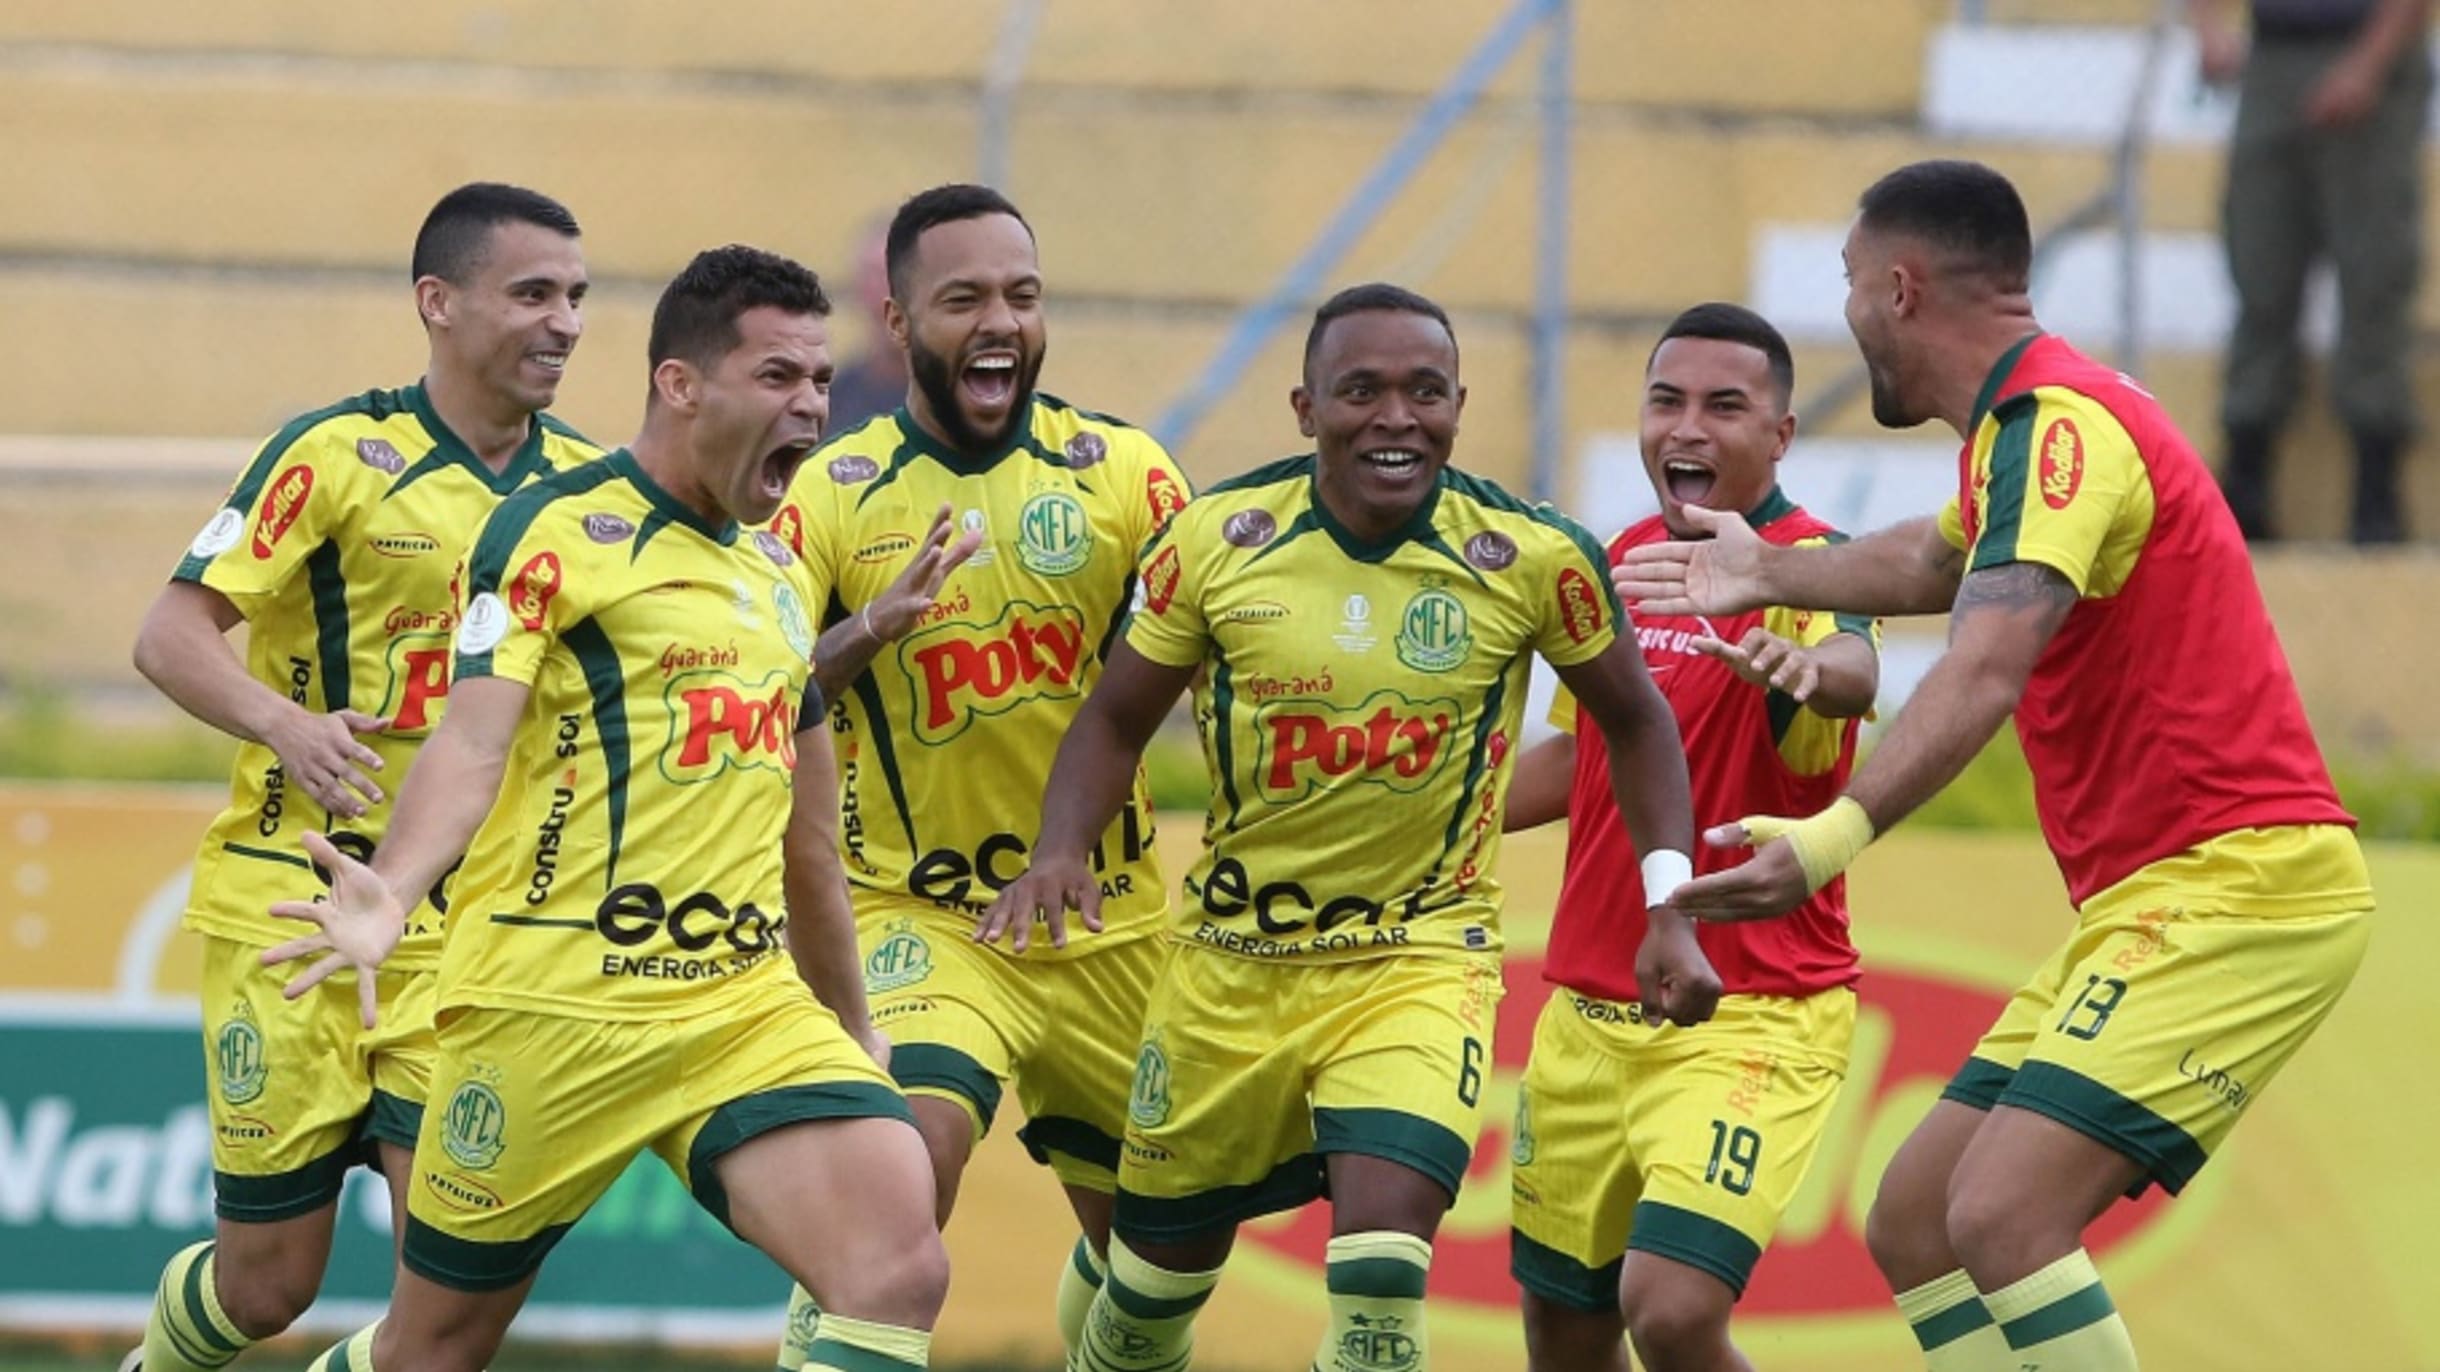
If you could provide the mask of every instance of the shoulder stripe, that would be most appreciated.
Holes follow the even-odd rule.
[[[1443,469],[1443,483],[1450,490],[1485,507],[1529,519],[1555,531],[1572,542],[1588,561],[1619,624],[1627,622],[1623,606],[1619,604],[1609,578],[1609,559],[1603,544],[1579,523],[1549,504],[1529,504],[1490,480],[1451,468]]]
[[[542,412],[534,417],[545,432],[583,444],[602,452],[602,445],[590,440],[587,436],[550,413]]]
[[[2031,461],[2034,425],[2039,405],[2038,395],[2029,391],[2006,399],[1991,412],[2001,425],[1991,444],[1987,466],[1984,523],[1975,544],[1969,570],[1979,570],[2015,561]]]
[[[373,389],[297,416],[268,438],[238,478],[222,508],[250,511],[272,474],[292,448],[325,423],[354,415],[380,420],[403,409],[396,391]],[[190,554],[182,558],[173,572],[173,580],[199,581],[210,561]]]
[[[1278,484],[1309,475],[1316,460],[1315,454],[1307,453],[1270,462],[1212,484],[1200,494],[1206,496]]]
[[[1037,391],[1033,397],[1036,401],[1053,409],[1073,414],[1084,419],[1117,428],[1141,432],[1140,427],[1126,420],[1106,413],[1083,408],[1047,392]]]
[[[611,480],[616,474],[614,466],[602,460],[565,470],[533,483],[504,500],[486,522],[469,557],[466,593],[470,596],[485,591],[496,591],[507,572],[506,564],[534,522],[554,501],[587,492]]]

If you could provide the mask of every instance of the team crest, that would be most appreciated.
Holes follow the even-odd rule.
[[[790,1313],[787,1341],[791,1349],[800,1351],[809,1350],[817,1337],[821,1314],[817,1306],[807,1303],[796,1306]]]
[[[867,992],[876,994],[892,992],[919,983],[928,977],[934,964],[927,940],[913,931],[910,921],[898,921],[866,958],[864,971]]]
[[[215,1057],[220,1093],[225,1103],[234,1106],[251,1102],[262,1094],[269,1076],[263,1037],[254,1022],[251,1008],[240,1002],[233,1016],[221,1029],[215,1043]]]
[[[802,601],[795,591],[785,583],[776,583],[773,588],[773,600],[779,626],[791,649],[801,658],[811,659],[815,641],[810,620]]]
[[[1141,1047],[1133,1079],[1129,1107],[1129,1119],[1137,1128],[1155,1129],[1166,1122],[1171,1112],[1170,1075],[1165,1053],[1157,1040],[1147,1040]]]
[[[473,1170],[489,1169],[505,1149],[505,1107],[492,1087],[477,1081],[465,1081],[458,1088],[447,1103],[442,1143],[448,1156],[460,1166]]]
[[[1357,1315],[1352,1322],[1356,1325],[1340,1336],[1337,1366],[1345,1368],[1377,1369],[1381,1372],[1406,1372],[1421,1366],[1422,1347],[1417,1340],[1403,1331],[1404,1320],[1394,1315],[1373,1318]]]
[[[1435,587],[1418,592],[1406,605],[1395,645],[1400,661],[1419,672],[1443,673],[1465,662],[1472,645],[1465,606],[1453,593]]]
[[[1532,1127],[1529,1097],[1520,1089],[1515,1112],[1511,1148],[1511,1165],[1517,1167],[1527,1166],[1535,1160],[1536,1142]]]
[[[1019,513],[1018,557],[1027,568],[1042,575],[1063,576],[1081,569],[1089,558],[1093,541],[1090,522],[1080,502],[1064,491],[1048,491],[1029,499]]]

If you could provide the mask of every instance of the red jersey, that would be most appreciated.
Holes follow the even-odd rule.
[[[2246,547],[2211,475],[2153,397],[2128,377],[2090,360],[2055,336],[2036,334],[2002,356],[1985,384],[1959,464],[1959,496],[1943,513],[1942,528],[1975,570],[2022,561],[2052,567],[2073,584],[2080,598],[2035,665],[2014,717],[2033,778],[2041,827],[2077,905],[2149,865],[2240,829],[2354,822],[2337,799],[2255,581]]]
[[[1751,814],[1806,815],[1827,807],[1842,793],[1853,765],[1857,720],[1824,718],[1782,693],[1743,682],[1726,663],[1693,650],[1692,641],[1707,634],[1734,644],[1755,626],[1808,646],[1842,631],[1875,638],[1869,619],[1777,607],[1731,616],[1634,616],[1635,631],[1652,679],[1672,706],[1687,755],[1697,831]],[[1564,692],[1552,720],[1577,734],[1565,873],[1545,963],[1549,979],[1578,992],[1616,1002],[1636,999],[1634,957],[1648,925],[1638,860],[1614,802],[1605,740]],[[1801,997],[1856,982],[1859,962],[1849,936],[1843,879],[1835,879],[1782,919],[1698,925],[1698,939],[1728,993]],[[1783,546],[1824,542],[1841,536],[1776,491],[1746,518],[1766,541]],[[1609,546],[1613,566],[1632,548],[1672,537],[1657,515],[1628,529]],[[1733,867],[1750,854],[1699,846],[1692,856],[1697,875]]]

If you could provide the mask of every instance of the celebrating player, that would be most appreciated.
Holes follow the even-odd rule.
[[[2230,513],[2194,452],[2150,394],[2038,328],[2026,293],[2031,240],[2022,201],[2003,176],[1975,163],[1933,161],[1898,169],[1866,191],[1845,248],[1849,322],[1870,370],[1875,418],[1893,427],[1941,419],[1963,438],[1957,498],[1942,512],[1842,546],[1782,549],[1748,533],[1734,517],[1699,515],[1712,539],[1634,549],[1619,573],[1622,592],[1658,613],[1720,613],[1785,601],[1857,613],[1952,612],[1949,646],[1841,799],[1801,819],[1754,817],[1712,832],[1711,842],[1762,844],[1747,864],[1695,880],[1676,899],[1708,919],[1741,919],[1787,911],[1953,778],[2012,712],[2031,767],[2042,826],[2080,916],[2074,935],[2017,994],[1884,1175],[1867,1238],[1934,1370],[2135,1368],[2127,1332],[2082,1245],[2082,1231],[2120,1196],[2154,1184],[2178,1192],[2338,1000],[2364,953],[2372,901],[2366,868],[2305,719]]]
[[[419,384],[370,392],[296,418],[262,446],[148,612],[134,651],[137,668],[187,711],[240,739],[230,802],[200,846],[184,926],[204,936],[202,1001],[217,1216],[215,1239],[182,1250],[164,1271],[143,1346],[124,1365],[168,1372],[224,1366],[250,1344],[283,1331],[315,1298],[329,1257],[340,1188],[350,1165],[369,1160],[385,1173],[399,1215],[432,1064],[430,975],[439,958],[443,874],[419,888],[399,952],[378,974],[287,1003],[257,954],[287,938],[265,908],[321,891],[325,875],[299,842],[312,833],[359,859],[372,855],[392,817],[379,776],[402,771],[440,717],[447,688],[458,568],[491,509],[530,480],[596,457],[599,451],[546,414],[580,333],[587,280],[575,219],[553,199],[511,185],[469,184],[440,199],[422,224],[412,255],[413,294],[430,347]],[[250,626],[242,663],[223,635],[242,619]]]
[[[765,252],[735,246],[701,254],[664,292],[651,326],[652,392],[634,445],[507,501],[487,525],[471,559],[450,713],[409,776],[389,838],[368,869],[314,837],[309,848],[337,874],[328,904],[286,903],[275,910],[324,930],[269,952],[266,961],[326,953],[291,990],[350,963],[369,976],[399,932],[402,891],[420,891],[465,852],[438,995],[436,1102],[417,1141],[403,1252],[387,1318],[323,1355],[316,1369],[481,1369],[494,1354],[547,1252],[646,1146],[659,1153],[708,1210],[811,1289],[831,1311],[806,1366],[867,1371],[922,1366],[947,1277],[922,1149],[866,1011],[843,889],[809,888],[805,904],[784,904],[783,841],[792,803],[833,806],[828,736],[810,679],[813,632],[802,560],[765,526],[819,436],[829,375],[824,294],[810,271]]]
[[[906,1092],[934,1163],[939,1221],[947,1224],[968,1159],[1012,1080],[1028,1121],[1018,1137],[1061,1181],[1084,1231],[1058,1279],[1057,1319],[1071,1349],[1103,1269],[1130,1072],[1153,982],[1166,953],[1167,889],[1154,855],[1151,803],[1137,772],[1128,805],[1094,849],[1108,919],[1090,938],[1033,940],[1020,928],[1012,952],[974,940],[977,917],[1022,868],[1055,751],[1082,707],[1128,602],[1138,550],[1187,499],[1185,479],[1149,434],[1034,390],[1046,347],[1042,281],[1032,231],[1009,201],[983,186],[947,185],[917,194],[899,209],[887,235],[888,332],[908,358],[905,407],[827,443],[800,479],[781,520],[839,621],[823,634],[819,673],[836,691],[846,819],[831,852],[809,851],[800,871],[846,866],[876,1021],[893,1041],[892,1074]],[[792,1368],[819,1317],[798,1291],[779,1365]],[[933,510],[962,510],[963,539],[943,553],[944,529],[915,538]],[[906,589],[927,557],[937,598]]]
[[[1562,990],[1543,1009],[1517,1103],[1511,1269],[1523,1290],[1529,1359],[1537,1372],[1620,1368],[1625,1332],[1650,1372],[1748,1368],[1727,1337],[1731,1310],[1812,1160],[1846,1069],[1858,973],[1840,881],[1832,880],[1781,921],[1704,926],[1697,934],[1725,992],[1713,1020],[1692,1029],[1644,1024],[1631,954],[1643,937],[1646,895],[1611,793],[1607,750],[1598,735],[1579,739],[1578,707],[1563,696],[1552,715],[1563,732],[1520,757],[1506,817],[1511,830],[1568,816],[1571,842],[1545,969]],[[1851,769],[1857,723],[1877,690],[1878,666],[1871,621],[1774,607],[1718,618],[1643,615],[1635,625],[1640,650],[1686,741],[1696,821],[1718,825],[1750,812],[1816,810],[1837,797]],[[1839,536],[1780,492],[1775,475],[1796,428],[1789,347],[1767,320],[1732,304],[1701,304],[1677,316],[1649,357],[1642,403],[1641,456],[1662,510],[1613,541],[1611,560],[1646,542],[1705,536],[1688,508],[1734,515],[1770,545],[1818,546]],[[1696,856],[1698,871],[1730,865],[1716,849]]]
[[[1031,869],[992,906],[983,937],[1080,912],[1090,926],[1106,898],[1089,849],[1123,805],[1144,743],[1190,680],[1215,782],[1204,854],[1185,884],[1192,920],[1156,987],[1138,1055],[1124,1143],[1108,1280],[1092,1306],[1076,1366],[1095,1370],[1183,1367],[1192,1327],[1243,1220],[1331,1195],[1327,1280],[1332,1318],[1315,1363],[1326,1370],[1424,1366],[1423,1302],[1432,1239],[1469,1163],[1500,993],[1497,856],[1503,802],[1532,653],[1555,664],[1610,744],[1613,785],[1659,891],[1685,876],[1692,831],[1678,731],[1619,626],[1599,546],[1571,522],[1448,467],[1464,398],[1455,337],[1441,308],[1407,290],[1374,284],[1341,292],[1316,313],[1292,406],[1318,452],[1261,467],[1200,497],[1145,551],[1142,604],[1058,752]],[[1657,909],[1636,963],[1646,1011],[1684,1024],[1706,1018],[1719,989],[1686,919]]]

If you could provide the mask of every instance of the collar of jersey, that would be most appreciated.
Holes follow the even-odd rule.
[[[1982,420],[1996,402],[2000,390],[2023,356],[2045,334],[2038,330],[2022,338],[2001,355],[1987,376],[1976,398],[1967,430],[1969,438],[1979,427]]]
[[[427,459],[461,465],[496,494],[512,493],[530,476],[548,474],[549,468],[543,457],[544,427],[539,416],[529,417],[527,437],[503,468],[495,473],[446,425],[431,404],[422,382],[406,387],[403,393],[407,406],[435,444]]]
[[[961,475],[979,475],[989,471],[1013,453],[1032,445],[1037,396],[1029,395],[1023,410],[1011,427],[1008,439],[998,447],[982,455],[964,453],[940,442],[921,426],[903,404],[894,416],[905,445]]]
[[[1743,515],[1750,528],[1759,531],[1785,517],[1797,508],[1792,500],[1784,494],[1783,489],[1775,484],[1762,501]]]
[[[1331,513],[1321,497],[1318,486],[1319,454],[1309,455],[1308,500],[1316,524],[1328,533],[1346,555],[1360,562],[1379,562],[1385,560],[1401,546],[1430,534],[1440,494],[1447,483],[1447,467],[1437,475],[1434,484],[1406,521],[1379,542],[1368,542],[1343,526]]]
[[[673,523],[692,530],[724,547],[734,543],[739,533],[739,525],[734,519],[715,527],[694,510],[660,487],[641,467],[629,449],[621,447],[602,459],[642,494],[654,512],[636,541],[638,549],[647,540],[655,523]]]

